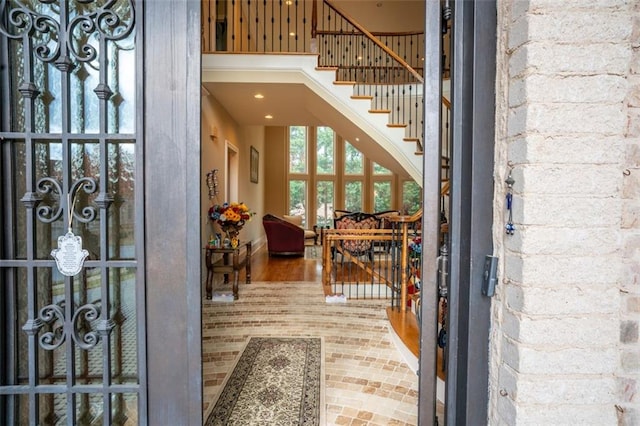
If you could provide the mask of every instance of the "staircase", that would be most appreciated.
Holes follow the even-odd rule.
[[[385,161],[394,161],[417,182],[422,182],[422,112],[423,82],[421,74],[424,33],[375,34],[368,31],[330,0],[318,0],[287,2],[239,0],[231,3],[232,10],[225,10],[222,17],[214,14],[222,1],[216,2],[216,9],[210,1],[203,2],[203,42],[202,77],[203,83],[260,83],[302,84],[328,105],[324,108],[319,100],[308,100],[299,107],[308,109],[324,123],[346,138],[357,148],[369,152],[372,146],[377,145],[385,152]],[[207,52],[212,46],[223,47],[226,53]],[[363,141],[352,140],[349,135],[365,134]]]
[[[381,107],[374,105],[372,99],[357,94],[355,90],[362,89],[361,85],[335,81],[335,69],[318,68],[316,55],[296,55],[274,54],[268,55],[211,53],[202,55],[202,83],[236,83],[303,84],[313,95],[306,99],[300,99],[300,108],[306,108],[338,133],[343,135],[354,133],[350,126],[354,126],[369,138],[361,138],[360,144],[376,143],[393,159],[417,182],[422,182],[422,160],[416,153],[415,146],[404,141],[406,137],[406,125],[389,122],[389,113],[380,111]],[[358,147],[358,142],[350,141],[354,146]]]

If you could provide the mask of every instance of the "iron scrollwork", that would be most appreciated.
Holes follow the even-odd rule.
[[[130,35],[134,27],[134,2],[130,0],[114,1],[80,0],[76,1],[76,15],[65,28],[61,28],[62,24],[54,19],[55,14],[59,14],[62,6],[58,5],[56,10],[56,3],[62,3],[64,0],[40,0],[26,4],[20,1],[10,2],[4,1],[0,2],[0,13],[7,18],[6,24],[2,24],[5,20],[0,20],[0,32],[7,37],[17,40],[21,38],[26,42],[30,39],[34,40],[33,50],[37,58],[44,62],[54,62],[61,58],[61,63],[65,63],[68,51],[80,62],[88,62],[94,60],[98,54],[97,49],[88,41],[90,36],[95,34],[104,40],[123,40]],[[33,9],[42,9],[38,5],[51,5],[51,9],[43,13]],[[16,6],[11,9],[7,10],[12,4]]]
[[[58,204],[53,206],[44,204],[38,206],[36,210],[36,215],[39,220],[45,223],[51,223],[57,220],[62,216],[63,210],[63,205],[60,201],[63,192],[59,182],[53,178],[49,177],[43,177],[37,183],[37,189],[38,193],[43,195],[52,194],[57,194]],[[94,178],[88,177],[84,177],[75,181],[68,193],[74,195],[81,188],[87,195],[96,192],[98,186]],[[71,213],[75,219],[84,223],[88,223],[94,220],[97,214],[95,206],[84,206],[79,213],[74,210]],[[73,209],[74,203],[70,202],[68,208]]]
[[[111,320],[98,321],[100,314],[100,304],[86,304],[76,309],[70,325],[65,325],[64,303],[47,305],[40,310],[37,320],[28,321],[23,328],[28,334],[36,334],[46,325],[51,326],[51,330],[43,333],[39,339],[40,346],[45,350],[55,350],[63,344],[69,335],[80,349],[89,350],[95,347],[102,339],[106,338],[116,324]]]
[[[42,308],[39,313],[40,327],[42,327],[46,324],[52,325],[53,329],[42,334],[39,339],[40,345],[44,350],[54,350],[64,343],[66,333],[64,329],[64,315],[63,308],[55,303]]]

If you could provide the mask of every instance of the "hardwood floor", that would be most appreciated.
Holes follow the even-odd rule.
[[[321,246],[317,246],[307,247],[307,253],[304,257],[290,256],[269,256],[265,246],[261,246],[252,256],[252,268],[251,275],[252,281],[261,282],[269,282],[296,281],[319,282],[321,278],[322,267],[321,262]]]

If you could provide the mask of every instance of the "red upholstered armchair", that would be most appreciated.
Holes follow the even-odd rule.
[[[266,214],[263,218],[263,226],[265,230],[269,255],[289,255],[304,256],[305,234],[304,229],[290,222],[271,214]]]

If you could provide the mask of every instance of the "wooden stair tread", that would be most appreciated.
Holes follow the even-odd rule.
[[[393,329],[405,346],[417,357],[419,356],[419,330],[415,315],[407,311],[403,311],[398,308],[387,307],[386,310],[389,321]]]
[[[373,96],[369,95],[353,95],[352,94],[351,99],[358,100],[372,100],[373,98]]]
[[[319,71],[337,71],[339,68],[340,67],[332,66],[317,66],[315,69]]]
[[[410,137],[407,137],[403,138],[403,141],[410,142],[420,142],[420,139],[418,138]]]
[[[407,124],[405,123],[391,123],[387,124],[387,127],[396,128],[406,128],[407,126]]]
[[[368,110],[369,113],[375,114],[382,113],[387,114],[391,113],[391,110],[384,110],[380,109],[382,110]]]
[[[356,82],[354,81],[334,81],[333,84],[336,85],[352,85],[352,86],[356,84]]]
[[[386,307],[386,310],[389,321],[394,331],[408,350],[419,359],[419,344],[420,334],[419,329],[415,315],[409,311],[402,312],[399,308]],[[444,361],[443,350],[438,346],[436,360],[437,375],[442,381],[446,380],[446,375],[443,366]]]

